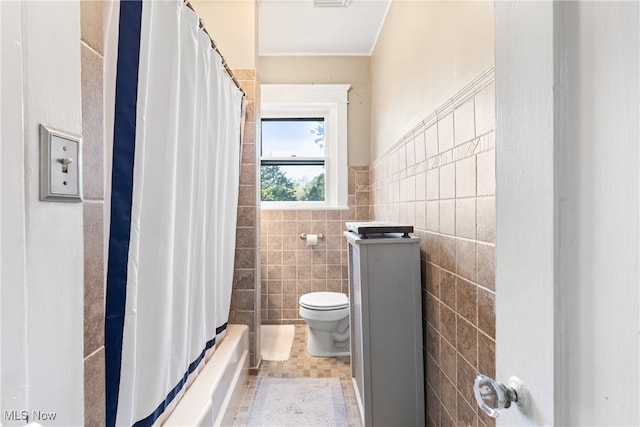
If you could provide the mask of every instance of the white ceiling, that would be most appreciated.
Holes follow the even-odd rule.
[[[391,0],[351,0],[350,5],[346,7],[314,7],[313,0],[258,0],[258,55],[279,55],[286,56],[309,55],[325,56],[336,55],[370,55],[372,52],[385,19]]]

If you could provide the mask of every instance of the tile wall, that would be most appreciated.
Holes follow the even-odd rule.
[[[421,257],[423,276],[423,321],[425,342],[426,401],[428,425],[493,426],[492,420],[478,412],[471,387],[477,373],[495,376],[495,196],[494,73],[490,70],[457,94],[407,135],[389,152],[371,164],[371,205],[373,219],[415,224],[416,234],[421,237]]]
[[[260,242],[260,223],[258,219],[258,212],[256,194],[256,117],[259,117],[259,85],[257,79],[256,71],[252,69],[236,69],[234,73],[246,94],[246,110],[242,148],[242,156],[236,237],[236,249],[231,308],[229,319],[229,323],[249,325],[250,333],[250,368],[258,366],[260,353],[259,332],[260,318],[259,314],[260,300],[260,270],[258,266],[258,254]]]
[[[105,425],[104,319],[104,238],[103,228],[104,208],[104,150],[103,121],[103,2],[95,1],[82,1],[80,5],[81,19],[81,56],[83,164],[83,193],[84,263],[84,413],[86,426],[100,426]]]
[[[348,210],[261,210],[261,238],[262,242],[260,256],[262,305],[261,306],[262,324],[284,324],[305,322],[298,314],[298,300],[301,295],[311,292],[324,291],[342,292],[348,294],[348,264],[345,239],[342,234],[345,229],[345,221],[365,221],[370,219],[369,202],[369,171],[367,167],[349,167]],[[301,233],[308,234],[323,234],[326,238],[319,240],[317,246],[307,246],[306,241],[299,238]]]

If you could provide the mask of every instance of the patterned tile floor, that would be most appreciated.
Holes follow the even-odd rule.
[[[249,376],[234,422],[234,426],[245,426],[250,415],[251,407],[260,377],[301,378],[325,378],[334,377],[339,378],[341,383],[350,427],[362,427],[351,378],[350,357],[312,357],[305,350],[307,331],[307,324],[304,325],[295,325],[295,332],[293,345],[290,358],[286,361],[262,361],[258,375]]]

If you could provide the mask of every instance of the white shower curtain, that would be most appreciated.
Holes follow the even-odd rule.
[[[243,95],[223,70],[220,56],[211,48],[209,37],[200,29],[197,15],[179,0],[151,1],[121,1],[120,12],[114,124],[111,213],[105,333],[107,389],[107,425],[151,425],[159,423],[195,376],[224,334],[229,312],[233,271],[240,164],[240,142]]]

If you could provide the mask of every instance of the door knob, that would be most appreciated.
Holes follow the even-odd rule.
[[[478,375],[475,380],[474,385],[474,393],[478,406],[488,415],[493,418],[497,418],[503,409],[508,409],[514,402],[524,413],[525,391],[522,382],[518,377],[511,377],[507,386],[489,377],[482,375]]]

